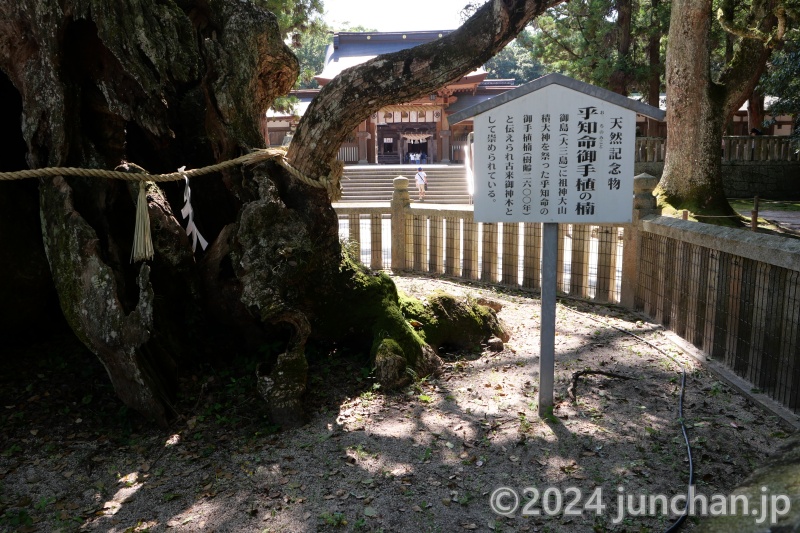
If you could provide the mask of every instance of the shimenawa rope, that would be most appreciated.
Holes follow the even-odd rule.
[[[210,166],[164,174],[132,173],[117,170],[111,171],[107,170],[66,167],[50,167],[9,172],[0,172],[0,181],[61,176],[75,176],[114,179],[140,182],[137,204],[137,211],[134,238],[134,244],[131,257],[132,262],[153,258],[154,254],[150,231],[145,182],[158,182],[177,181],[218,172],[239,165],[255,164],[273,159],[292,176],[305,184],[315,188],[321,188],[326,190],[331,201],[338,201],[341,197],[340,179],[344,165],[339,161],[333,162],[329,175],[318,179],[311,179],[287,162],[284,149],[261,149],[239,157]]]

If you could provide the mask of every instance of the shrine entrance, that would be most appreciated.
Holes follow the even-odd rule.
[[[428,153],[428,143],[426,139],[425,141],[408,141],[407,151],[408,150],[404,159],[404,163],[419,164],[430,162],[430,157]]]
[[[403,163],[422,164],[433,162],[433,155],[429,149],[433,147],[433,142],[429,142],[433,136],[428,127],[422,126],[423,127],[405,128],[400,134],[403,141],[404,151]]]
[[[376,125],[376,148],[378,164],[416,164],[433,163],[437,158],[436,138],[438,111],[426,106],[396,106],[378,112],[379,121]]]

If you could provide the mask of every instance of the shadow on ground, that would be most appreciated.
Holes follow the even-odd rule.
[[[312,356],[308,426],[287,432],[269,424],[254,388],[254,360],[225,367],[198,366],[181,379],[183,393],[177,406],[180,417],[168,431],[158,430],[125,409],[113,394],[101,364],[70,335],[18,349],[0,366],[0,431],[0,530],[7,531],[415,531],[663,531],[676,516],[620,515],[617,496],[653,494],[678,495],[685,491],[689,469],[677,419],[680,367],[657,350],[609,326],[628,328],[660,346],[687,367],[686,417],[694,453],[699,493],[727,493],[788,436],[779,425],[679,352],[656,328],[621,310],[581,303],[558,306],[556,405],[552,418],[537,417],[538,301],[530,297],[461,286],[463,294],[488,296],[504,304],[500,316],[511,329],[512,339],[500,353],[447,354],[444,374],[435,379],[418,379],[403,391],[387,393],[374,386],[366,361],[349,362],[336,353]],[[512,489],[520,496],[519,505],[505,517],[493,511],[490,498],[500,486]],[[581,377],[574,402],[565,394],[575,372],[589,368],[630,376],[629,381],[594,375]],[[397,279],[406,292],[429,292],[438,287],[453,292],[454,284],[431,280]],[[514,500],[511,492],[498,501],[507,511]]]

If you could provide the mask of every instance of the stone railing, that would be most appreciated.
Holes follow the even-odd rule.
[[[797,147],[788,136],[725,136],[722,141],[723,161],[800,161],[800,155]],[[666,154],[666,139],[653,137],[637,137],[635,145],[635,162],[663,162]]]

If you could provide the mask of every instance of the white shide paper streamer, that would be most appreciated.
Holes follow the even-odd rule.
[[[192,239],[192,247],[193,253],[196,249],[196,246],[199,241],[203,250],[207,248],[208,243],[199,232],[193,220],[193,209],[190,202],[191,194],[188,177],[185,176],[185,187],[184,196],[185,204],[181,211],[181,213],[184,219],[188,219],[188,223],[185,230],[187,235]],[[185,166],[178,169],[180,173],[185,171]]]

